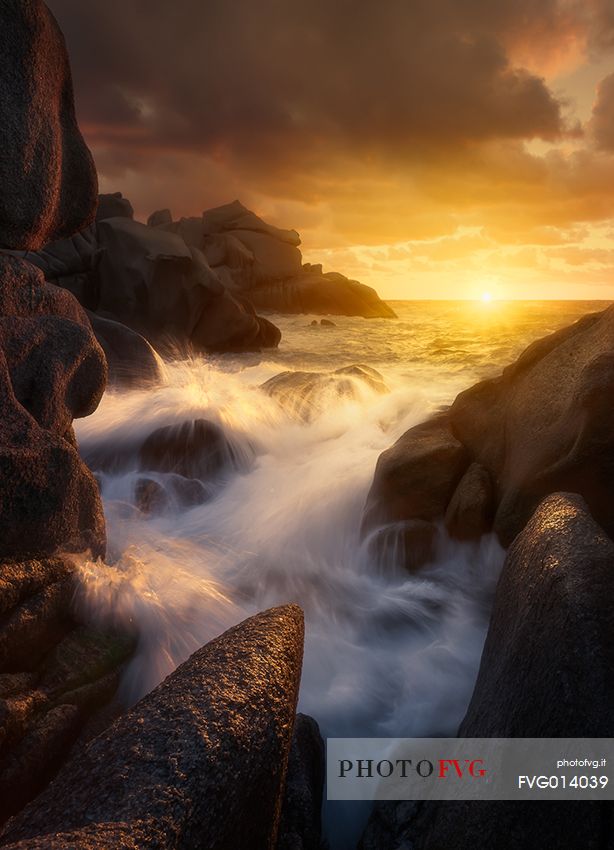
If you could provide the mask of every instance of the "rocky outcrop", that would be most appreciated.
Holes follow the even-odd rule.
[[[145,848],[173,847],[180,850],[208,847],[275,848],[300,678],[303,646],[303,616],[298,606],[284,606],[252,617],[199,650],[132,710],[86,746],[69,770],[65,771],[37,799],[9,823],[1,838],[7,847],[104,848]]]
[[[316,273],[304,267],[291,277],[280,280],[267,280],[250,290],[249,297],[256,309],[269,310],[282,313],[293,314],[297,313],[360,316],[367,318],[395,318],[396,314],[385,302],[381,300],[374,289],[337,273]]]
[[[293,738],[289,759],[284,799],[282,807],[278,841],[276,850],[321,850],[321,816],[325,771],[325,748],[317,722],[307,715],[298,714],[296,718]]]
[[[4,531],[0,543],[0,557],[18,557],[90,549],[98,556],[105,550],[105,526],[97,483],[77,453],[72,427],[73,418],[89,415],[96,407],[106,384],[106,362],[82,310],[69,294],[46,283],[39,271],[26,262],[0,255],[0,393],[4,415],[0,431],[0,467],[4,484],[0,501],[0,523]]]
[[[248,351],[278,346],[282,334],[270,321],[256,314],[256,308],[286,313],[327,313],[367,316],[394,316],[393,312],[370,288],[335,273],[322,274],[322,267],[302,263],[298,233],[269,225],[237,201],[205,212],[202,217],[173,220],[169,210],[160,210],[149,217],[147,226],[134,220],[131,204],[118,193],[100,196],[96,224],[71,239],[49,244],[41,251],[24,255],[42,269],[47,279],[70,290],[86,308],[104,318],[118,321],[145,337],[154,347],[167,353]]]
[[[266,381],[261,387],[263,391],[276,400],[288,414],[309,423],[340,398],[351,399],[359,397],[360,392],[367,388],[381,394],[387,393],[388,389],[380,373],[366,365],[353,365],[325,373],[319,372],[285,371]]]
[[[0,124],[0,187],[0,247],[14,249],[37,249],[55,239],[69,236],[88,225],[94,217],[97,187],[96,173],[88,150],[84,143],[75,119],[71,75],[63,37],[53,17],[45,5],[37,0],[5,0],[0,11],[0,102],[3,106]]]
[[[589,514],[581,497],[557,494],[545,499],[509,551],[499,582],[474,694],[458,733],[462,737],[613,737],[614,718],[611,709],[614,699],[614,608],[614,544]],[[554,850],[604,850],[611,847],[611,802],[469,802],[385,804],[373,817],[362,846],[382,849],[391,850],[404,842],[418,850],[432,850],[452,846],[457,850],[481,846],[506,850],[547,848]]]
[[[153,348],[142,336],[121,323],[100,317],[93,313],[88,313],[92,328],[107,360],[109,385],[123,387],[145,387],[159,384],[163,380],[164,370],[162,361]]]
[[[506,547],[522,529],[542,498],[559,489],[579,493],[587,500],[590,511],[611,536],[614,532],[614,415],[609,399],[614,388],[614,307],[603,312],[586,316],[573,325],[534,343],[500,377],[483,382],[460,394],[448,412],[407,431],[394,446],[380,457],[367,502],[363,526],[366,534],[385,524],[418,519],[434,523],[444,520],[453,537],[472,538],[493,529]]]
[[[58,768],[92,716],[111,703],[118,686],[122,665],[132,651],[133,641],[130,636],[102,632],[83,625],[76,620],[72,607],[75,568],[67,559],[56,558],[21,562],[0,562],[0,823],[21,808],[43,788]]]

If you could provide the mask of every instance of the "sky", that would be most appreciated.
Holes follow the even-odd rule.
[[[170,207],[176,219],[237,199],[275,225],[300,231],[304,259],[372,285],[386,298],[536,298],[614,299],[614,0],[246,0],[47,0],[65,34],[72,63],[79,122],[96,160],[102,191],[123,191],[143,221],[155,209]]]

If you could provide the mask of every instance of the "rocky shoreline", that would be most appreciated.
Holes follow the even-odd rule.
[[[0,14],[0,83],[3,107],[14,120],[1,122],[0,197],[0,385],[3,419],[0,429],[0,792],[0,848],[279,848],[283,850],[317,850],[322,846],[320,819],[324,774],[323,744],[315,719],[296,714],[303,652],[303,612],[293,603],[255,615],[204,646],[128,712],[117,698],[118,682],[139,634],[100,630],[79,618],[74,601],[76,568],[70,553],[105,558],[105,522],[97,479],[79,455],[72,422],[94,412],[106,388],[109,367],[113,381],[130,385],[156,384],[164,366],[153,347],[172,353],[253,350],[279,343],[279,331],[255,309],[392,317],[392,311],[367,287],[301,262],[298,233],[275,229],[236,202],[177,223],[167,211],[155,213],[146,225],[134,221],[129,203],[119,195],[97,197],[96,172],[75,120],[70,73],[63,37],[41,0],[7,0]],[[462,392],[449,410],[410,430],[380,458],[365,510],[363,532],[377,550],[394,538],[404,567],[415,571],[432,559],[440,534],[471,541],[492,530],[508,548],[473,698],[459,732],[460,736],[612,736],[614,554],[612,384],[614,373],[614,311],[613,307],[535,343],[499,377]],[[363,850],[465,848],[610,848],[612,804],[530,805],[456,803],[377,805],[361,842]],[[200,420],[153,432],[142,446],[141,510],[153,510],[161,495],[145,473],[159,468],[175,474],[180,499],[208,498],[202,480],[241,460],[213,423]],[[307,422],[317,381],[344,388],[350,375],[386,392],[379,373],[358,366],[324,375],[283,373],[264,386],[282,405],[298,395],[297,415]]]

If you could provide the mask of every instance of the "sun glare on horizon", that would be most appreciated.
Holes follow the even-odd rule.
[[[493,299],[492,300],[492,295],[490,292],[486,291],[482,294],[481,298],[482,302],[486,304],[491,303]]]

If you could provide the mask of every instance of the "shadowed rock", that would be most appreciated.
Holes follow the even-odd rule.
[[[75,585],[75,566],[65,558],[23,561],[2,561],[0,568],[0,823],[32,799],[53,776],[87,721],[112,699],[118,687],[121,667],[132,651],[134,643],[132,636],[105,633],[77,624],[72,607]]]
[[[500,578],[477,681],[468,711],[459,729],[460,737],[612,737],[614,733],[614,607],[614,545],[589,514],[581,496],[555,494],[545,499],[510,549]],[[362,847],[392,850],[404,842],[418,850],[439,850],[448,846],[460,850],[478,847],[495,847],[499,850],[542,850],[609,850],[611,844],[612,802],[539,802],[466,802],[385,804],[373,816]]]
[[[163,379],[163,368],[161,359],[144,337],[122,324],[90,313],[89,315],[93,331],[106,356],[109,372],[109,385],[128,387],[146,387],[160,383]]]
[[[0,557],[20,557],[29,555],[52,554],[58,550],[79,551],[91,549],[95,556],[104,554],[106,544],[104,518],[97,483],[79,456],[70,439],[41,427],[16,398],[4,355],[0,349],[0,403],[3,413],[0,429],[0,479],[5,483],[0,501],[0,522],[3,532],[0,542]],[[58,424],[53,416],[50,425]]]
[[[300,678],[303,646],[303,616],[298,606],[284,606],[252,617],[202,648],[133,709],[85,747],[78,760],[8,825],[1,838],[12,847],[82,848],[171,847],[181,850],[201,848],[275,848],[276,839]]]
[[[139,452],[139,468],[144,471],[172,472],[187,478],[197,478],[205,481],[225,470],[240,469],[245,465],[245,460],[228,440],[222,428],[216,424],[204,419],[199,419],[157,429],[144,442]]]
[[[95,214],[97,186],[96,174],[91,157],[78,129],[75,117],[71,76],[64,40],[53,16],[41,0],[4,0],[0,8],[0,101],[2,105],[2,119],[0,123],[0,148],[3,152],[0,162],[0,247],[15,249],[36,249],[53,240],[68,236],[89,224]]]
[[[288,275],[284,280],[264,279],[250,290],[249,296],[256,309],[271,310],[282,313],[293,314],[299,313],[312,314],[359,316],[367,318],[395,318],[396,314],[385,302],[381,300],[374,289],[337,273],[316,274],[310,270],[306,272],[299,269],[293,276]]]
[[[277,850],[321,850],[321,815],[325,770],[325,749],[317,722],[311,717],[297,713],[289,761],[284,800],[282,809]]]
[[[445,434],[440,431],[441,416],[412,429],[380,457],[366,508],[365,529],[384,521],[443,518],[454,537],[468,538],[493,529],[506,547],[522,529],[541,500],[551,493],[562,490],[579,493],[585,498],[592,514],[610,535],[614,535],[614,409],[610,402],[614,388],[614,307],[584,317],[576,323],[532,344],[500,377],[480,383],[459,395],[445,417]],[[447,451],[451,445],[456,446],[448,458]],[[424,447],[427,433],[430,448]]]
[[[433,524],[443,516],[458,484],[469,465],[470,457],[466,449],[452,434],[447,416],[441,415],[411,429],[379,457],[372,486],[367,498],[363,522],[363,534],[370,533],[383,526],[416,521]],[[421,538],[425,535],[422,529]]]
[[[189,246],[179,235],[162,227],[152,228],[126,218],[113,218],[99,222],[98,235],[102,256],[98,270],[100,298],[96,310],[121,322],[146,337],[154,346],[171,352],[193,348],[197,351],[230,351],[255,350],[279,343],[280,333],[272,334],[270,323],[256,316],[253,309],[247,309],[226,290],[198,248]]]

